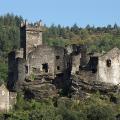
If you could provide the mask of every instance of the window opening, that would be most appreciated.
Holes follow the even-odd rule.
[[[56,59],[60,59],[60,56],[56,56]]]
[[[107,59],[106,62],[107,67],[111,67],[111,60],[109,59]]]
[[[47,73],[48,71],[48,63],[44,63],[43,65],[42,63],[42,70]]]
[[[28,71],[28,66],[25,66],[25,72],[27,75]]]
[[[57,66],[57,70],[60,70],[60,66]]]

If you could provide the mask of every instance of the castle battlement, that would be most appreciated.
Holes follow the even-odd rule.
[[[36,22],[33,24],[28,23],[26,20],[22,22],[21,21],[21,26],[20,27],[22,28],[26,28],[27,31],[41,31],[42,33],[43,29],[43,24],[41,20],[37,22]]]

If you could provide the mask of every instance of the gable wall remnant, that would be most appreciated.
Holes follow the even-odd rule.
[[[115,48],[109,51],[109,52],[104,55],[100,57],[99,56],[98,64],[98,68],[97,79],[100,81],[108,83],[116,84],[116,85],[120,83],[120,73],[119,75],[120,71],[120,50],[117,48]]]

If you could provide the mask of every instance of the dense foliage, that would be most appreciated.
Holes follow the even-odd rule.
[[[77,24],[75,24],[71,27],[61,27],[59,24],[58,26],[52,25],[50,27],[46,27],[46,31],[44,33],[44,42],[50,45],[57,45],[74,44],[86,44],[88,47],[89,52],[100,52],[107,51],[112,48],[116,46],[119,48],[120,48],[120,27],[116,24],[113,26],[109,25],[106,27],[96,27],[88,25],[84,28],[77,26]]]
[[[23,97],[18,96],[18,100],[16,105],[14,109],[10,112],[4,115],[0,115],[3,120],[117,120],[115,119],[118,114],[119,114],[120,110],[120,104],[115,104],[111,102],[110,102],[109,98],[106,97],[106,99],[98,93],[94,94],[89,98],[85,100],[77,101],[74,100],[74,101],[67,98],[60,98],[56,100],[50,100],[52,99],[42,101],[40,102],[36,102],[35,100],[27,101],[22,98]]]
[[[20,21],[24,20],[21,18],[23,17],[17,16],[12,15],[14,14],[7,14],[4,16],[0,16],[0,81],[6,81],[7,79],[7,56],[10,51],[14,49],[19,47],[19,42],[20,36],[19,38],[20,34],[19,29]]]

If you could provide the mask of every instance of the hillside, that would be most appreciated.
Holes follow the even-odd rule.
[[[13,110],[6,114],[0,114],[0,120],[97,120],[95,119],[102,120],[116,120],[120,115],[120,101],[119,88],[116,86],[112,87],[106,84],[104,85],[101,83],[89,81],[84,81],[83,78],[85,78],[89,72],[82,75],[80,72],[77,76],[72,76],[71,78],[73,82],[73,86],[72,86],[75,90],[75,92],[79,90],[83,93],[81,96],[88,96],[86,97],[82,97],[78,100],[73,99],[74,91],[72,95],[68,93],[66,97],[62,90],[58,97],[51,98],[39,101],[24,99],[20,93],[18,94],[17,99],[17,104],[15,105]],[[63,46],[73,44],[83,44],[87,46],[89,52],[103,52],[107,51],[116,46],[120,49],[120,28],[116,23],[114,26],[110,25],[103,27],[96,27],[88,25],[83,29],[75,24],[71,27],[67,26],[66,27],[59,25],[52,25],[48,27],[44,24],[43,43],[52,46]],[[8,65],[8,58],[7,56],[10,51],[19,48],[20,37],[20,33],[19,29],[21,21],[25,20],[20,16],[15,15],[11,14],[7,14],[4,16],[0,16],[0,82],[4,82],[6,85],[8,72],[7,69]],[[36,80],[34,83],[36,84]],[[93,77],[90,78],[93,79]],[[31,88],[34,86],[30,87]]]

